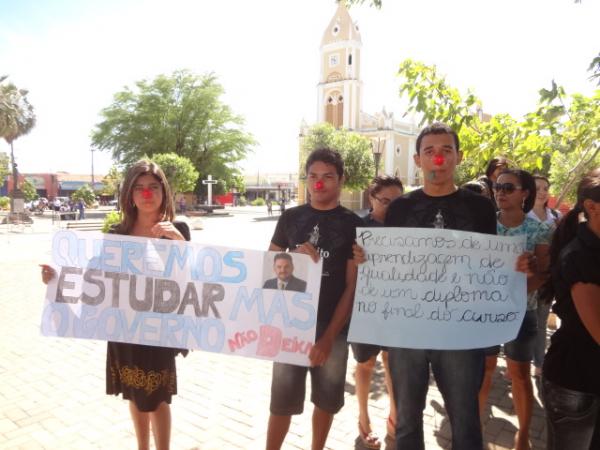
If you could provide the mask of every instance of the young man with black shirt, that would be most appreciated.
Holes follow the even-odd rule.
[[[305,253],[317,261],[320,256],[323,260],[323,269],[317,317],[316,341],[309,354],[310,368],[274,362],[271,391],[270,415],[267,436],[266,450],[280,449],[289,428],[292,414],[302,414],[305,394],[305,382],[307,371],[311,373],[311,400],[315,406],[312,419],[312,450],[323,449],[334,415],[343,407],[348,348],[346,337],[348,320],[352,310],[357,271],[352,252],[357,226],[363,226],[360,217],[338,204],[343,184],[344,164],[338,152],[328,149],[321,149],[311,152],[306,163],[307,188],[310,195],[310,203],[289,209],[281,214],[269,247],[269,251],[287,251]]]
[[[423,450],[424,446],[422,417],[428,388],[430,366],[444,400],[452,431],[452,449],[457,450],[481,450],[483,446],[478,405],[478,395],[484,373],[485,359],[484,349],[458,350],[431,350],[400,348],[389,348],[389,361],[394,394],[397,406],[396,429],[396,447],[400,449]],[[411,192],[395,200],[389,207],[384,226],[428,228],[444,228],[490,234],[496,234],[496,217],[494,207],[489,199],[467,190],[457,188],[454,183],[454,172],[462,157],[457,134],[444,124],[435,123],[423,129],[417,139],[414,160],[423,173],[424,181],[423,188]]]

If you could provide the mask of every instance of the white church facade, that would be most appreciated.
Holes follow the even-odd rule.
[[[384,107],[380,112],[369,114],[362,111],[363,83],[360,76],[362,43],[359,27],[352,19],[344,3],[340,1],[335,13],[324,32],[320,47],[320,75],[317,87],[317,123],[327,122],[338,128],[342,128],[358,133],[371,139],[374,153],[380,153],[377,173],[398,176],[405,185],[416,185],[420,183],[418,169],[413,162],[413,154],[418,130],[414,121],[402,121],[395,118],[393,113],[387,113]],[[300,146],[303,138],[308,132],[309,127],[304,121],[300,129]],[[364,205],[348,204],[357,202],[345,196],[345,204],[356,209]],[[299,195],[301,202],[304,197],[303,186],[301,182]],[[299,161],[302,174],[304,161]]]

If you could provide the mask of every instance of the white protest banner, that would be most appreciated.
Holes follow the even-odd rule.
[[[357,228],[357,243],[366,250],[367,261],[359,266],[357,285],[348,341],[395,347],[422,349],[463,349],[480,348],[505,343],[516,337],[526,309],[526,276],[514,270],[518,256],[525,251],[525,236],[507,237],[443,229],[399,228]]]
[[[314,263],[305,255],[206,246],[190,242],[143,238],[90,232],[63,231],[54,233],[52,247],[53,266],[58,275],[48,284],[41,328],[44,335],[82,338],[134,343],[166,347],[196,349],[272,360],[299,365],[308,365],[308,354],[314,343],[322,263]],[[275,270],[276,255],[281,278],[288,280],[285,289],[280,285]]]

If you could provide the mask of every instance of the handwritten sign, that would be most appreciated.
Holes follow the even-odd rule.
[[[426,349],[463,349],[480,348],[508,342],[516,337],[526,309],[526,276],[514,270],[517,258],[525,250],[525,236],[508,237],[450,230],[410,228],[357,228],[357,243],[366,250],[367,261],[359,266],[355,300],[348,341],[395,347]]]
[[[315,264],[306,255],[292,254],[291,266],[298,288],[294,290],[269,289],[267,281],[278,276],[274,271],[274,253],[206,246],[189,242],[142,238],[87,232],[59,231],[53,236],[52,249],[53,266],[58,275],[48,284],[41,328],[43,335],[105,340],[167,347],[195,349],[266,359],[308,366],[308,354],[314,343],[322,263]]]

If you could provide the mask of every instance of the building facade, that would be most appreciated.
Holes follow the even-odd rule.
[[[418,130],[413,120],[409,122],[398,120],[384,108],[379,112],[372,114],[362,111],[363,83],[360,76],[362,44],[360,29],[352,19],[344,3],[339,1],[337,9],[324,32],[320,47],[320,75],[317,87],[317,123],[327,122],[338,128],[344,128],[367,137],[372,140],[374,152],[378,152],[378,173],[398,176],[405,185],[420,185],[419,170],[414,164],[413,155]],[[351,193],[345,192],[342,199],[344,204],[354,209],[359,209],[363,207],[362,193]],[[303,137],[307,135],[310,127],[304,121],[300,128],[299,138],[301,149]],[[306,196],[304,183],[299,184],[299,201],[304,203]],[[300,168],[302,174],[304,161],[300,160]]]

